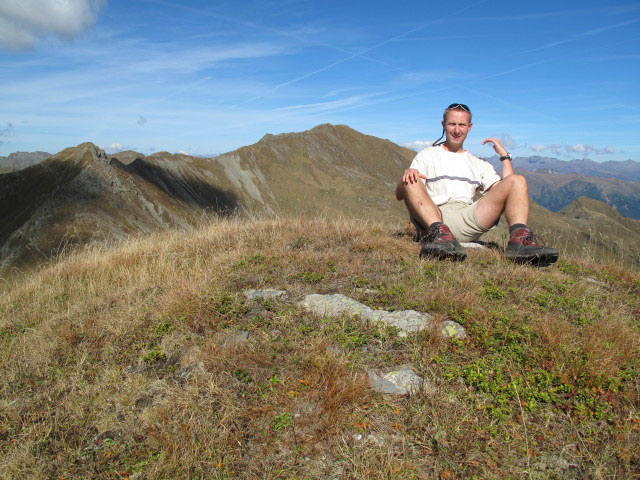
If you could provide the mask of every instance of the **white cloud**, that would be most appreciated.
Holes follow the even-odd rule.
[[[275,110],[284,111],[294,111],[317,112],[322,112],[345,109],[361,105],[373,97],[380,95],[381,94],[370,94],[368,95],[356,95],[337,100],[331,101],[307,104],[293,105],[278,108]]]
[[[115,142],[108,145],[109,146],[101,147],[108,153],[115,153],[120,152],[126,150],[134,150],[133,148],[127,147],[117,142]]]
[[[542,153],[545,152],[550,152],[555,154],[569,157],[573,154],[579,154],[585,156],[592,154],[600,155],[607,154],[612,154],[616,153],[616,149],[611,146],[601,147],[597,147],[591,144],[584,145],[582,144],[569,145],[551,144],[545,145],[535,144],[528,147],[533,151]]]
[[[184,74],[196,72],[212,67],[223,62],[238,60],[245,60],[278,55],[284,52],[284,48],[278,45],[265,43],[258,43],[219,47],[205,47],[187,50],[179,49],[172,51],[160,50],[153,47],[147,48],[144,56],[145,60],[141,61],[131,58],[128,67],[135,73],[148,74],[162,72],[178,72]]]
[[[517,144],[515,140],[507,133],[503,133],[500,137],[501,142],[507,149],[512,150],[517,148]]]
[[[598,155],[605,154],[612,154],[616,152],[615,148],[608,146],[601,148],[595,146],[590,144],[587,145],[577,144],[564,147],[570,153],[579,153],[588,155],[593,153]]]
[[[24,49],[33,47],[40,37],[50,34],[60,37],[71,38],[81,33],[94,23],[100,10],[105,4],[106,0],[1,0],[0,5],[0,44],[11,49]]]
[[[432,145],[434,141],[432,140],[416,140],[412,142],[406,142],[401,145],[405,147],[412,149],[416,151],[419,151],[425,148],[432,146]]]
[[[545,145],[538,144],[534,145],[530,145],[529,148],[536,152],[542,153],[549,152],[558,155],[562,155],[566,156],[567,152],[563,146],[558,144],[551,144]]]

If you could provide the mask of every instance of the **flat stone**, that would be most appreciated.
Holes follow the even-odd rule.
[[[441,335],[445,337],[460,339],[468,338],[463,326],[458,323],[452,320],[447,320],[440,323],[438,327]]]
[[[381,322],[394,327],[400,331],[399,336],[406,337],[408,333],[413,333],[418,332],[428,327],[432,323],[433,318],[430,314],[418,312],[414,310],[409,310],[390,312],[382,310],[373,310],[370,320]]]
[[[353,315],[358,315],[369,320],[373,314],[373,309],[351,298],[341,294],[331,294],[327,295],[317,294],[306,295],[301,304],[318,315],[336,316],[345,313]]]
[[[473,242],[460,242],[460,245],[464,248],[470,248],[483,249],[487,249],[487,247],[479,243]]]
[[[433,318],[430,314],[418,312],[413,310],[390,312],[383,310],[375,310],[351,298],[341,294],[322,295],[318,294],[311,294],[306,296],[300,304],[317,315],[336,316],[343,314],[358,315],[364,319],[384,324],[398,328],[400,337],[405,337],[410,333],[418,332],[427,328],[432,324]]]
[[[246,297],[251,300],[260,300],[277,298],[282,296],[287,292],[282,290],[269,289],[265,289],[261,290],[250,289],[243,292]]]
[[[416,374],[409,366],[402,366],[381,375],[376,374],[373,370],[368,371],[369,384],[373,390],[382,393],[400,395],[414,394],[421,389],[423,385],[423,379]]]

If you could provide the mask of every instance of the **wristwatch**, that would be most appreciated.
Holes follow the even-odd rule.
[[[500,161],[502,161],[507,160],[507,159],[511,161],[512,159],[511,155],[508,153],[500,157]]]

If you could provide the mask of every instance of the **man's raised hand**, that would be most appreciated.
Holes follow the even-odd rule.
[[[421,179],[427,179],[427,177],[415,169],[409,169],[405,170],[401,181],[405,184],[410,184],[417,183]]]
[[[492,143],[492,146],[496,152],[499,156],[503,156],[507,154],[507,151],[499,140],[495,138],[489,138],[485,140],[481,143],[484,145],[488,143]]]

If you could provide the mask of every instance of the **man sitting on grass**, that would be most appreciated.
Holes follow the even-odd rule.
[[[504,212],[510,228],[510,238],[505,253],[508,258],[519,263],[531,263],[544,266],[555,262],[558,258],[557,250],[540,244],[528,225],[529,201],[526,179],[522,176],[515,174],[511,162],[511,157],[498,139],[488,138],[482,144],[491,143],[502,162],[502,179],[487,161],[480,159],[463,149],[463,144],[472,126],[470,109],[466,105],[455,103],[446,108],[443,115],[443,134],[433,145],[419,152],[408,169],[404,173],[396,189],[396,198],[404,201],[417,231],[417,235],[422,244],[420,255],[464,260],[467,256],[458,240],[470,243],[495,226]],[[478,200],[472,201],[477,189],[484,195]],[[446,133],[446,141],[440,140]]]

